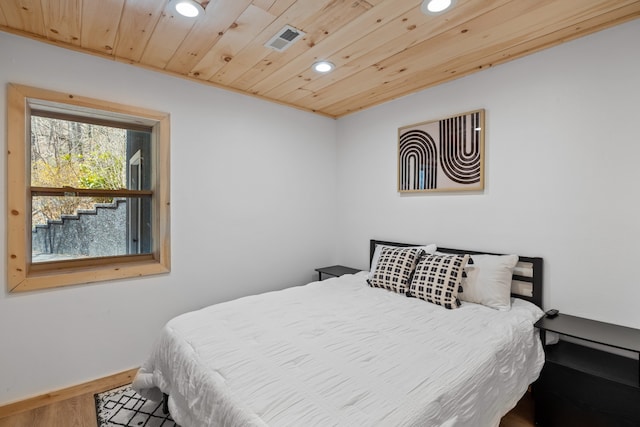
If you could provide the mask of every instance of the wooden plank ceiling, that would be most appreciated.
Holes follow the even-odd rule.
[[[206,13],[195,19],[184,18],[173,11],[172,0],[1,0],[0,5],[0,30],[190,79],[199,82],[238,91],[332,117],[338,117],[379,104],[590,33],[640,17],[640,0],[458,0],[452,10],[438,16],[426,15],[420,11],[421,0],[211,0],[206,5]],[[263,46],[287,24],[305,32],[305,36],[281,53]],[[310,70],[311,64],[320,59],[330,60],[337,66],[333,72],[323,75]]]

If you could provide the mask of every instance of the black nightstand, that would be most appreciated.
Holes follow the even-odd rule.
[[[337,277],[341,276],[345,274],[353,274],[357,273],[361,270],[343,266],[341,265],[336,265],[332,266],[324,267],[315,269],[316,273],[317,271],[320,282],[322,279],[322,275],[333,277]]]
[[[533,388],[536,425],[547,427],[640,427],[640,361],[573,343],[560,340],[558,344],[545,346],[546,361],[540,376]],[[561,314],[554,318],[543,317],[534,325],[540,329],[541,338],[545,343],[545,332],[549,331],[591,342],[640,354],[640,330],[591,320],[568,315]]]

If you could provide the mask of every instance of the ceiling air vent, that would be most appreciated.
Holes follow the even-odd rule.
[[[292,45],[296,41],[301,38],[305,35],[305,33],[291,26],[287,25],[281,30],[264,45],[267,47],[273,49],[279,52],[282,52]]]

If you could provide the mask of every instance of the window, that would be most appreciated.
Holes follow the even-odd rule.
[[[169,200],[169,114],[24,86],[10,84],[8,88],[8,255],[8,292],[24,291],[163,273],[170,271]]]

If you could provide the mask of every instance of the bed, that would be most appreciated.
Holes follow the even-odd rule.
[[[371,240],[370,258],[378,265],[372,270],[218,304],[178,316],[165,325],[150,355],[141,367],[133,383],[134,389],[147,398],[158,401],[168,395],[168,408],[176,422],[183,427],[222,426],[412,426],[470,427],[498,426],[501,417],[514,407],[529,385],[537,379],[544,362],[544,355],[538,334],[533,325],[542,315],[542,259],[519,256],[509,272],[509,308],[499,309],[474,302],[463,301],[451,309],[420,298],[416,287],[412,296],[375,286],[374,272],[379,272],[391,253],[414,253],[417,245]],[[497,254],[441,248],[429,255],[419,248],[418,260],[469,257],[464,272],[484,269],[482,258],[503,259]],[[414,266],[413,281],[419,276],[419,264]],[[471,290],[471,275],[466,280]]]

